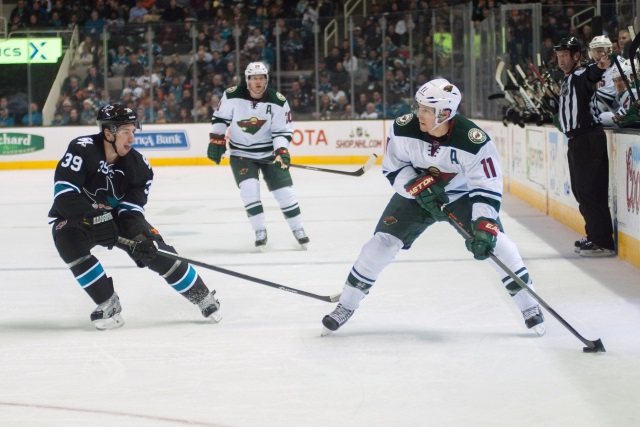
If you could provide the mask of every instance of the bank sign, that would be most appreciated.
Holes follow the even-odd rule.
[[[37,135],[18,133],[6,133],[2,132],[0,135],[0,155],[7,155],[24,154],[42,150],[44,147],[44,137]]]
[[[135,134],[135,138],[133,146],[137,149],[188,149],[189,147],[187,133],[184,131],[158,131],[154,132],[139,132]]]
[[[17,38],[0,41],[0,64],[47,63],[57,63],[62,54],[62,38]]]

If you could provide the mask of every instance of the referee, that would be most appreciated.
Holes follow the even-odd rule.
[[[616,254],[614,245],[612,221],[608,205],[609,167],[606,136],[599,119],[592,115],[590,104],[595,90],[596,83],[600,81],[606,69],[611,66],[611,60],[605,55],[597,62],[584,66],[580,65],[581,45],[576,37],[565,37],[554,47],[559,67],[564,73],[559,101],[558,121],[561,129],[568,139],[568,161],[572,191],[579,205],[579,209],[585,221],[586,238],[575,242],[574,250],[582,256],[589,257],[613,256]]]

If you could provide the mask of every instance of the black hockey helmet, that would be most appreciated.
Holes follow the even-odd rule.
[[[571,54],[575,53],[579,53],[581,50],[581,46],[580,42],[577,38],[573,36],[568,36],[570,37],[565,37],[561,39],[558,45],[554,46],[554,51],[559,52],[557,51],[569,50]]]
[[[141,130],[141,126],[136,113],[131,109],[121,104],[111,104],[113,105],[108,105],[100,109],[97,116],[96,121],[101,132],[107,127],[114,133],[120,125],[134,124],[136,130]]]

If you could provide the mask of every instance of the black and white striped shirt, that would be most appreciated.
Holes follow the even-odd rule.
[[[567,137],[572,137],[600,124],[600,119],[593,116],[591,106],[591,100],[595,91],[595,85],[601,78],[605,70],[598,68],[596,64],[588,64],[590,65],[577,67],[570,74],[565,76],[561,85],[561,91],[559,99],[559,107],[558,118],[563,131]]]

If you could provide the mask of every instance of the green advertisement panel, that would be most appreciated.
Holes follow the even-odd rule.
[[[57,63],[62,54],[62,38],[22,38],[20,39],[9,39],[0,41],[0,64],[17,64],[30,63],[34,64],[41,63]]]
[[[43,136],[20,133],[0,133],[0,155],[10,155],[30,153],[44,149],[44,138]]]

